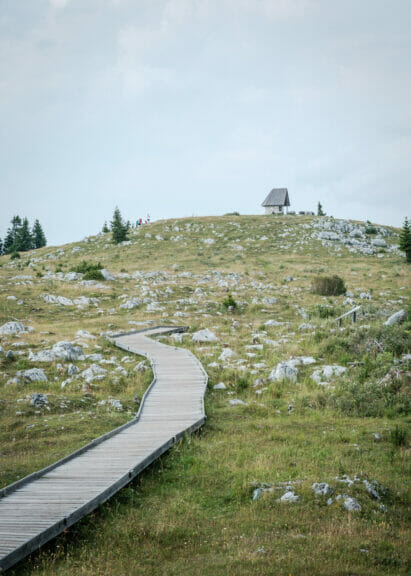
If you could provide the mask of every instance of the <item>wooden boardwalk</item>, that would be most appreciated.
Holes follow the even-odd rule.
[[[92,442],[64,459],[9,486],[0,491],[0,571],[7,569],[82,518],[122,488],[161,455],[184,434],[192,432],[204,424],[205,416],[203,400],[207,383],[207,376],[200,362],[188,350],[165,345],[148,337],[150,335],[184,330],[172,327],[159,327],[152,329],[130,333],[112,338],[116,345],[125,350],[146,356],[151,362],[154,373],[154,380],[144,396],[137,416],[132,421]]]

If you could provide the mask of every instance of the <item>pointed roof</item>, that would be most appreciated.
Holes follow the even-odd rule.
[[[274,206],[290,206],[290,203],[287,188],[273,188],[262,204],[263,207]]]

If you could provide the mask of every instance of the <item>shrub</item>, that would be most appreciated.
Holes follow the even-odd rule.
[[[406,445],[407,435],[407,431],[405,428],[399,427],[397,424],[393,430],[391,430],[390,438],[393,445],[397,447],[404,446]]]
[[[238,305],[231,294],[229,294],[225,300],[223,302],[223,307],[227,309],[227,310],[230,309],[234,310],[238,308]]]
[[[320,304],[316,306],[314,311],[314,315],[317,316],[322,319],[325,319],[336,316],[336,310],[332,307]]]
[[[367,219],[365,233],[369,235],[373,235],[377,234],[377,228],[368,220]]]
[[[19,252],[16,251],[11,253],[10,260],[20,259],[21,257],[19,253]]]
[[[314,293],[321,295],[328,296],[335,296],[345,294],[346,290],[345,286],[344,281],[340,276],[335,275],[333,276],[318,276],[313,279],[312,289]]]
[[[83,274],[83,278],[86,280],[105,280],[104,276],[102,275],[101,271],[103,267],[101,263],[94,263],[83,261],[81,263],[72,269],[72,271]]]

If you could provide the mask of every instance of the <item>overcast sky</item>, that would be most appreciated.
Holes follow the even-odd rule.
[[[150,213],[152,218],[221,214],[235,210],[245,213],[262,213],[261,202],[272,187],[288,187],[293,210],[314,210],[319,199],[328,214],[400,226],[405,215],[411,216],[411,0],[0,0],[0,237],[14,214],[40,219],[51,244],[69,242],[98,231],[117,205],[130,221]]]

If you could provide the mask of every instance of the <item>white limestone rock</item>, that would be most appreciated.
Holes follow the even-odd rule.
[[[80,373],[80,377],[82,378],[88,383],[92,382],[94,380],[101,380],[105,378],[107,374],[107,370],[96,364],[92,364],[89,368]]]
[[[233,350],[229,348],[225,348],[221,353],[218,359],[221,361],[225,361],[230,359],[236,356],[236,354]]]
[[[213,386],[213,389],[216,390],[226,390],[227,388],[223,381]]]
[[[11,335],[21,333],[33,332],[33,328],[32,327],[28,327],[23,324],[19,322],[13,321],[11,321],[4,324],[0,327],[0,335]]]
[[[395,313],[390,316],[384,323],[385,326],[390,326],[398,323],[402,323],[407,317],[407,312],[405,309],[401,309]]]
[[[42,369],[36,368],[32,368],[34,369],[30,369],[23,372],[23,378],[32,382],[47,382],[48,380],[46,375]]]
[[[105,269],[101,269],[100,271],[105,280],[110,281],[115,280],[115,279],[114,275],[109,272],[109,271]]]
[[[346,368],[338,365],[326,365],[317,370],[312,373],[311,378],[319,384],[326,382],[342,375],[346,372]]]
[[[208,329],[204,329],[193,333],[192,337],[192,341],[200,343],[213,342],[217,341],[218,339],[215,334]]]
[[[271,372],[269,376],[269,380],[274,381],[290,380],[290,381],[294,382],[297,380],[298,370],[294,365],[292,361],[282,362],[278,363],[275,369]]]

